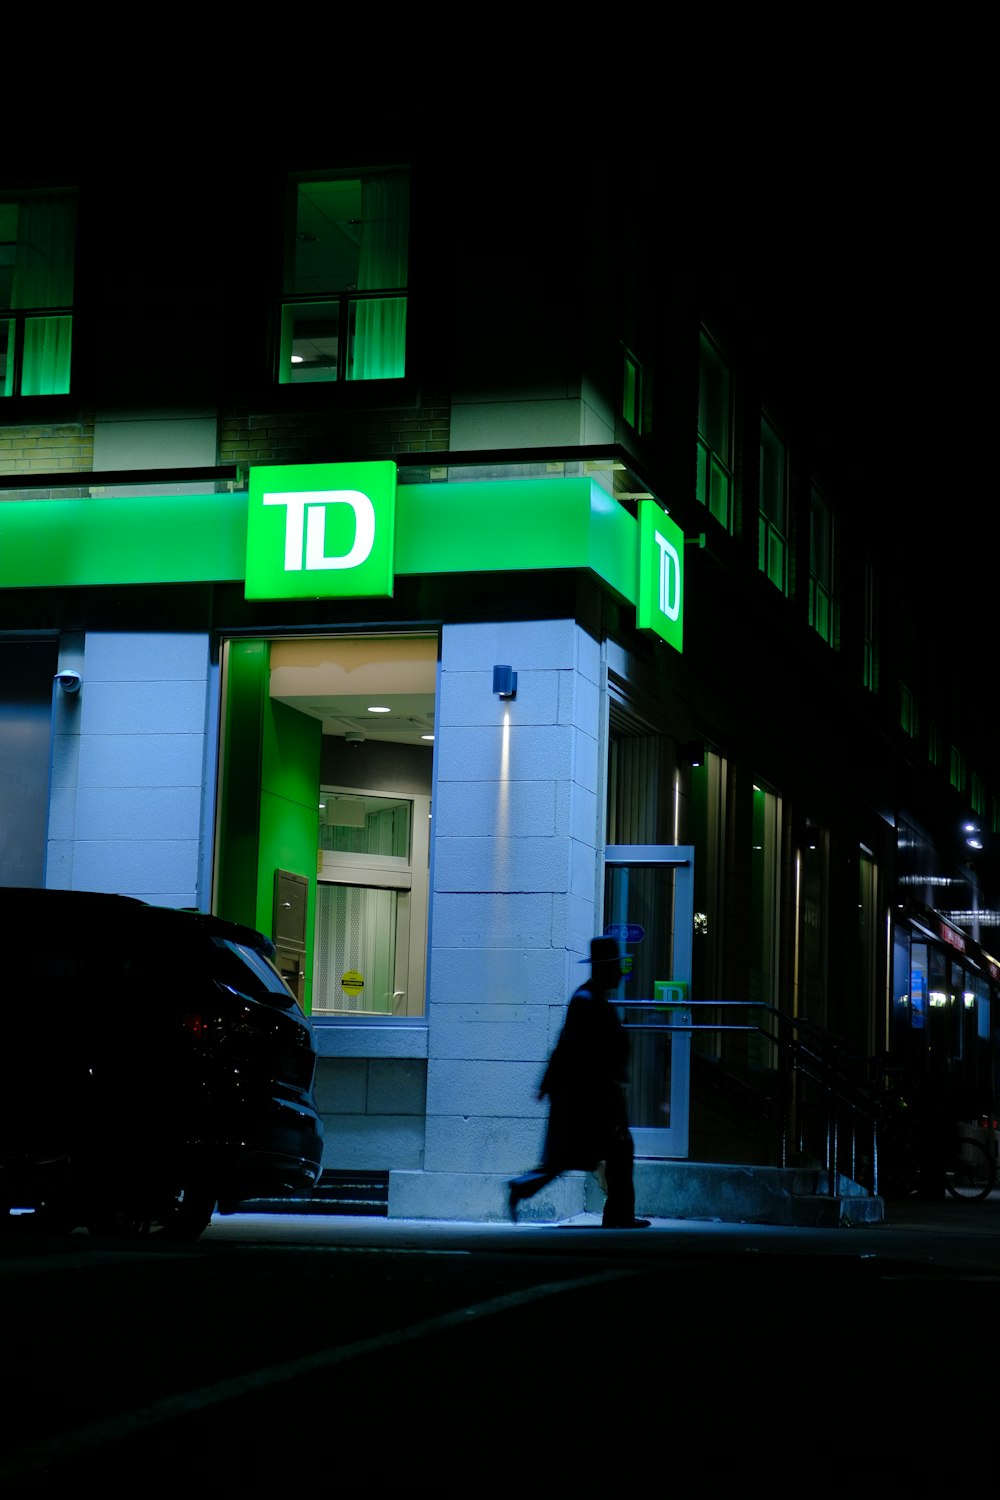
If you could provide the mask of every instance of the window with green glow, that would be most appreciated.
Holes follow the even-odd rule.
[[[916,738],[919,732],[919,714],[916,696],[906,682],[900,681],[900,724],[906,734],[912,738]]]
[[[970,777],[970,800],[973,810],[978,816],[982,817],[985,811],[986,800],[982,780],[978,773],[973,772]]]
[[[648,312],[651,281],[648,246],[625,225],[618,241],[620,291],[619,334],[623,353],[621,415],[627,425],[638,435],[649,436],[653,425],[652,390],[652,367],[648,340],[650,320]]]
[[[953,743],[950,748],[949,767],[949,779],[952,786],[960,792],[964,790],[965,778],[965,764],[960,748]]]
[[[729,368],[714,343],[702,332],[700,340],[696,497],[729,532],[733,531],[733,458],[732,381]]]
[[[643,429],[643,393],[642,389],[643,375],[641,362],[626,347],[624,359],[623,398],[623,418],[640,435]]]
[[[409,173],[403,169],[387,169],[356,175],[292,180],[289,185],[284,279],[280,310],[279,384],[294,384],[402,378],[406,372],[406,345],[409,213]]]
[[[810,564],[808,609],[809,623],[827,644],[833,646],[835,641],[834,551],[833,542],[833,517],[831,509],[819,490],[814,487],[811,492],[810,509]]]
[[[786,445],[766,417],[761,418],[760,449],[759,540],[759,566],[773,584],[784,594],[788,593],[788,462]]]
[[[76,198],[67,192],[0,198],[0,396],[36,396],[68,394],[70,387]]]

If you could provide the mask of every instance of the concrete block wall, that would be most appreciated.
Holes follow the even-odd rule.
[[[59,666],[79,671],[83,682],[79,692],[58,702],[53,741],[53,773],[45,882],[50,887],[118,892],[159,904],[208,908],[210,893],[205,890],[205,826],[215,782],[215,742],[210,730],[212,678],[207,637],[202,634],[94,632],[62,643]]]
[[[325,1124],[323,1166],[336,1170],[384,1171],[393,1168],[418,1170],[423,1164],[426,1087],[426,1064],[423,1059],[322,1057],[318,1060],[315,1087],[316,1104]]]
[[[567,998],[585,972],[578,966],[596,929],[601,739],[601,656],[599,644],[571,620],[446,626],[442,633],[434,796],[428,1026],[427,1119],[423,1177],[390,1176],[390,1214],[491,1218],[505,1213],[504,1178],[535,1164],[541,1147],[546,1112],[536,1093],[547,1056],[562,1024]],[[510,663],[518,675],[516,699],[504,702],[492,693],[492,665]]]

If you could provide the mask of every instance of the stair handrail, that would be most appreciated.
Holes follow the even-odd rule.
[[[842,1038],[808,1018],[789,1016],[768,1002],[740,999],[719,999],[671,1001],[628,998],[615,1002],[621,1011],[734,1011],[742,1009],[761,1013],[756,1022],[700,1021],[624,1021],[625,1029],[695,1034],[737,1032],[757,1034],[776,1047],[778,1063],[781,1166],[788,1166],[790,1128],[801,1151],[804,1128],[802,1091],[795,1086],[797,1077],[813,1083],[827,1097],[822,1170],[826,1173],[829,1196],[836,1197],[844,1155],[850,1160],[850,1177],[875,1197],[878,1191],[877,1092],[879,1071],[877,1059],[857,1052]],[[842,1140],[841,1118],[847,1112],[846,1142]],[[858,1155],[867,1149],[867,1157]]]

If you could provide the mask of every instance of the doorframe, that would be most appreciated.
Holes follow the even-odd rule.
[[[606,845],[604,852],[604,867],[668,867],[674,869],[672,973],[657,982],[683,984],[685,996],[690,999],[692,978],[694,911],[694,845]],[[670,1127],[631,1127],[637,1157],[684,1159],[689,1155],[690,1102],[691,1006],[671,1005],[672,1025],[680,1028],[671,1034]],[[655,996],[642,998],[652,1008]]]

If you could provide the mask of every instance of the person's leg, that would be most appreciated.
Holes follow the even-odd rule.
[[[509,1196],[508,1203],[511,1218],[516,1222],[518,1206],[523,1201],[533,1196],[560,1174],[556,1171],[542,1167],[538,1167],[527,1173],[508,1181]]]
[[[603,1227],[647,1227],[650,1221],[636,1218],[633,1176],[634,1156],[634,1146],[630,1131],[625,1129],[617,1132],[608,1150],[606,1162],[607,1197],[602,1218]]]

